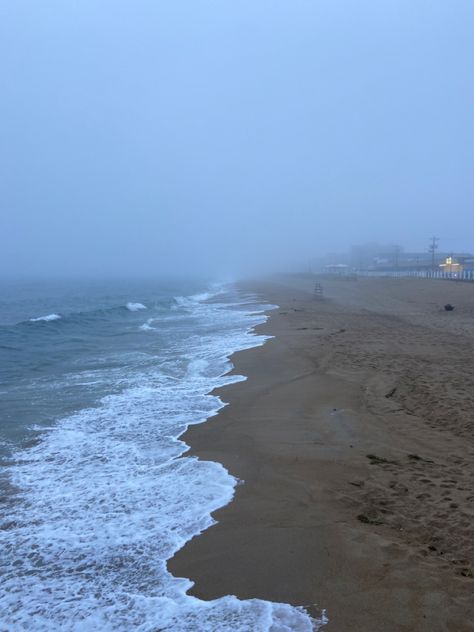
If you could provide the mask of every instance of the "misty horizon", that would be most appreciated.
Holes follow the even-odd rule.
[[[472,74],[474,5],[468,2],[309,2],[150,2],[63,3],[50,0],[41,3],[5,1],[0,9],[1,73],[4,87],[0,111],[1,275],[164,276],[171,274],[236,275],[295,266],[327,252],[346,251],[353,245],[371,241],[399,244],[409,251],[425,251],[431,234],[439,236],[442,251],[474,251],[471,172],[474,165],[472,111],[474,91]]]

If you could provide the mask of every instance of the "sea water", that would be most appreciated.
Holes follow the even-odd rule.
[[[0,472],[0,631],[204,631],[209,632],[310,631],[321,625],[302,609],[255,599],[242,601],[232,596],[205,602],[186,594],[192,585],[188,579],[172,577],[165,564],[187,541],[213,524],[212,512],[230,502],[237,482],[220,464],[186,456],[187,446],[179,437],[190,424],[202,423],[225,405],[211,390],[246,378],[228,374],[230,353],[263,344],[266,337],[251,332],[254,326],[265,321],[264,311],[271,308],[230,285],[183,281],[57,281],[2,282],[0,289],[0,454],[2,461]]]

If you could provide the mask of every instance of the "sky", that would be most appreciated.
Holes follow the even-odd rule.
[[[80,0],[1,0],[0,5],[0,274],[143,275],[210,272],[230,274],[276,266],[293,266],[323,253],[370,241],[399,244],[407,250],[425,250],[432,235],[440,237],[440,251],[474,251],[474,71],[474,2],[468,0]]]

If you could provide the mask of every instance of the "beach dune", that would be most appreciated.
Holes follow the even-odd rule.
[[[274,336],[263,346],[233,355],[234,372],[248,376],[248,380],[219,390],[220,397],[230,404],[205,424],[190,427],[184,437],[194,455],[221,463],[244,484],[238,486],[232,503],[215,513],[217,524],[191,541],[168,563],[172,574],[194,580],[193,594],[208,600],[232,593],[244,599],[253,597],[305,606],[316,615],[325,607],[329,620],[327,632],[436,631],[462,632],[474,629],[474,285],[445,281],[399,279],[321,280],[324,299],[313,298],[314,279],[295,277],[242,285],[278,307],[257,331]],[[456,307],[451,313],[442,308],[448,302]]]

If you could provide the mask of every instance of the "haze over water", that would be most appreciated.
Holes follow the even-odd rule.
[[[238,274],[298,264],[316,255],[366,241],[401,244],[408,250],[426,250],[428,237],[438,235],[443,251],[470,251],[474,220],[472,211],[474,154],[473,108],[474,4],[469,0],[381,0],[280,0],[200,1],[104,0],[21,2],[6,0],[0,6],[0,71],[3,87],[0,108],[0,270],[2,274],[150,275],[175,273]]]

